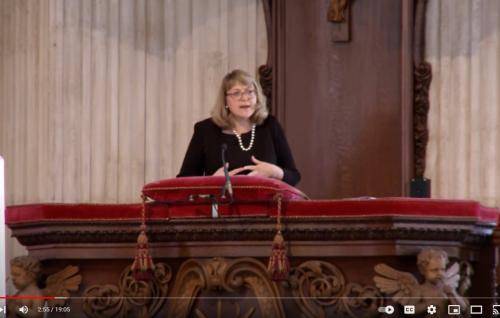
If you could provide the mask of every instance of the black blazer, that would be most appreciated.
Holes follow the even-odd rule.
[[[194,132],[187,151],[180,171],[177,177],[186,176],[194,176],[211,175],[222,166],[221,151],[221,147],[223,143],[227,144],[226,160],[228,161],[230,170],[247,165],[255,165],[251,160],[252,155],[260,160],[272,163],[282,168],[284,172],[283,181],[291,185],[296,185],[300,180],[301,176],[295,165],[289,146],[282,129],[280,125],[274,116],[269,115],[262,124],[256,127],[254,144],[251,150],[247,151],[243,151],[239,146],[237,138],[232,134],[223,133],[221,128],[214,123],[211,118],[206,119],[195,124],[194,128]],[[244,147],[249,145],[251,137],[251,132],[241,135]]]

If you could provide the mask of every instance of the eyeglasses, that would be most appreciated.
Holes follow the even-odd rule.
[[[256,92],[255,91],[255,90],[250,89],[252,90],[238,91],[237,91],[233,93],[226,93],[226,96],[230,96],[231,98],[240,99],[244,96],[246,96],[249,98],[250,98],[254,97]]]

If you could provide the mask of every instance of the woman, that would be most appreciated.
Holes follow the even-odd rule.
[[[251,176],[260,176],[278,179],[295,186],[300,180],[300,174],[296,168],[290,149],[281,127],[275,118],[269,114],[266,105],[266,101],[261,88],[254,78],[244,71],[235,69],[224,77],[220,88],[216,104],[212,110],[211,117],[195,124],[194,133],[191,140],[178,176],[223,175],[223,170],[221,156],[221,149],[223,144],[227,145],[226,159],[228,163],[229,175],[235,175],[241,173],[246,173]]]

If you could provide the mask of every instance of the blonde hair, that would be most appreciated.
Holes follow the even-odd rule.
[[[216,125],[224,129],[234,127],[231,119],[229,110],[226,107],[226,94],[234,85],[239,84],[248,86],[252,85],[254,87],[256,94],[256,109],[250,118],[250,121],[255,124],[261,124],[267,117],[269,113],[266,104],[266,98],[264,95],[261,87],[255,79],[248,73],[242,70],[236,69],[225,75],[220,86],[216,102],[211,112],[212,119]]]

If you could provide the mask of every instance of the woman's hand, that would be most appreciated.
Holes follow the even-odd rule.
[[[247,175],[252,176],[259,176],[268,177],[280,180],[282,180],[284,174],[283,169],[273,164],[263,161],[261,161],[252,156],[251,160],[255,163],[255,165],[245,166],[243,170],[251,170],[251,172]]]
[[[241,172],[242,171],[246,170],[245,167],[242,167],[234,169],[230,171],[229,172],[229,176],[233,176]],[[224,176],[224,168],[223,166],[218,169],[218,170],[214,172],[213,176]],[[226,166],[229,167],[229,163],[226,163]]]

